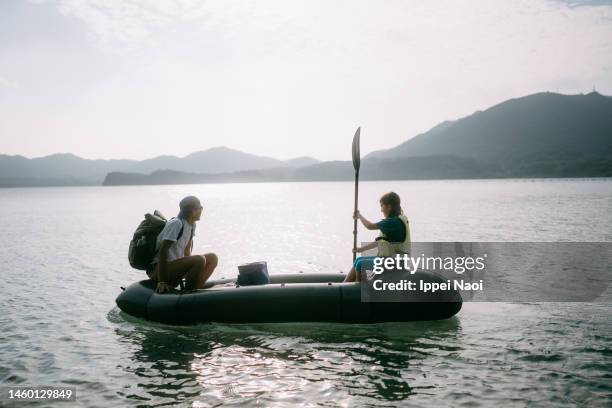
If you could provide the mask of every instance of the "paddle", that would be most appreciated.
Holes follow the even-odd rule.
[[[359,126],[355,133],[352,144],[352,158],[353,166],[355,170],[354,207],[354,211],[356,212],[358,208],[358,185],[360,162],[360,128]],[[357,246],[357,219],[355,219],[353,233],[354,237],[353,244],[353,250],[356,250]],[[353,262],[355,261],[357,252],[353,251]]]

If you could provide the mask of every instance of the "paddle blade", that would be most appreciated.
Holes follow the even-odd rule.
[[[358,171],[360,166],[360,128],[359,126],[355,133],[353,140],[352,147],[352,157],[353,165],[355,170]]]

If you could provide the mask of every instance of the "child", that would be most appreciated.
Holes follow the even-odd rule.
[[[361,278],[361,271],[364,264],[372,267],[374,258],[382,256],[392,256],[410,252],[410,240],[409,223],[400,206],[400,198],[395,192],[390,192],[383,195],[380,199],[380,203],[381,211],[385,218],[377,223],[372,223],[360,214],[358,210],[354,213],[353,218],[359,219],[368,230],[380,230],[379,236],[376,241],[363,247],[355,249],[354,252],[363,252],[370,249],[378,248],[377,256],[361,256],[356,259],[352,268],[345,278],[345,282],[360,282]]]

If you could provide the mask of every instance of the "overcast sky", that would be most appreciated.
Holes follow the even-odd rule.
[[[396,0],[368,1],[305,0],[219,1],[159,0],[1,0],[0,5],[0,153],[34,157],[66,151],[88,158],[147,158],[162,154],[180,155],[221,145],[251,153],[284,159],[305,155],[323,159],[349,160],[352,135],[357,126],[362,125],[362,153],[394,146],[442,121],[462,117],[507,99],[546,90],[564,93],[588,93],[595,87],[601,93],[612,94],[612,3],[604,1],[483,0],[421,1]]]

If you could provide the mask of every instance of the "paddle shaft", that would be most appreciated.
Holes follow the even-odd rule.
[[[354,212],[356,212],[358,208],[358,186],[359,174],[359,170],[356,170],[355,175],[355,186],[354,191],[355,189],[354,202]],[[354,262],[356,258],[356,254],[355,250],[357,249],[357,225],[358,221],[356,217],[354,220],[354,226],[353,233],[354,237],[353,244],[353,262]]]

